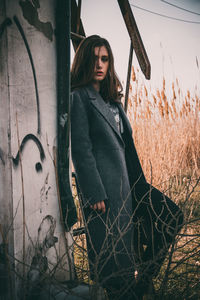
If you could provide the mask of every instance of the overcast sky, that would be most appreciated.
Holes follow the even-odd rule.
[[[158,87],[161,85],[163,74],[169,83],[177,77],[183,90],[189,89],[192,92],[196,86],[200,86],[200,72],[197,67],[196,62],[196,56],[200,64],[200,0],[170,0],[166,1],[158,0],[130,0],[131,7],[150,61],[152,70],[151,79],[147,84]],[[126,74],[127,70],[130,40],[120,11],[117,0],[82,0],[82,11],[81,16],[85,31],[87,36],[93,34],[98,34],[108,39],[113,50],[115,61],[116,70],[121,80],[126,82]],[[184,20],[186,22],[171,19],[160,15],[164,15],[172,18]],[[137,67],[137,60],[134,54],[133,64]],[[146,84],[147,82],[141,72],[141,77]],[[176,5],[184,9],[175,7]]]

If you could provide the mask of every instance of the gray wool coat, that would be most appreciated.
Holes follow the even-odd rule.
[[[103,200],[108,200],[110,205],[115,209],[126,197],[130,196],[130,188],[126,161],[125,158],[125,144],[119,131],[115,120],[113,114],[98,92],[91,86],[79,89],[72,92],[71,120],[72,134],[72,156],[74,165],[85,203],[93,204]],[[132,162],[134,170],[134,181],[136,182],[142,178],[144,183],[145,180],[134,145],[132,145]],[[121,104],[117,104],[122,116],[124,125],[130,136],[132,136],[132,129]]]
[[[77,89],[72,92],[71,119],[71,129],[72,157],[74,166],[82,196],[82,202],[87,232],[87,242],[91,273],[96,280],[109,277],[111,273],[124,273],[133,272],[133,258],[131,252],[132,228],[132,223],[131,218],[133,209],[132,206],[132,198],[125,154],[125,143],[118,129],[113,114],[98,92],[91,86]],[[132,160],[134,172],[134,181],[145,180],[134,145],[132,145]],[[89,205],[94,204],[104,199],[106,206],[106,214],[100,214],[90,209]],[[131,127],[121,105],[117,104],[119,108],[125,129],[131,137],[132,133]]]
[[[121,104],[117,103],[124,128],[123,138],[118,130],[116,122],[113,115],[108,106],[97,91],[91,86],[87,86],[82,88],[77,89],[72,92],[71,117],[71,130],[72,158],[81,193],[83,213],[85,220],[88,253],[91,275],[96,281],[100,280],[102,285],[111,279],[111,273],[120,278],[128,277],[133,279],[135,260],[135,256],[133,248],[133,243],[135,243],[133,221],[136,215],[143,217],[149,213],[149,209],[146,208],[149,197],[149,190],[153,190],[146,181],[137,155],[132,136],[132,129]],[[152,201],[155,205],[152,213],[163,214],[164,218],[169,215],[169,210],[166,212],[166,207],[177,211],[176,206],[171,200],[167,198],[168,205],[164,208],[161,204],[162,200],[167,197],[154,188],[153,193]],[[94,204],[104,199],[106,206],[106,214],[90,209],[90,204]],[[144,206],[138,205],[143,198]],[[158,221],[155,215],[155,221]]]

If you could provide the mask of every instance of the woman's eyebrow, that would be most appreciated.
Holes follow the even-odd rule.
[[[97,56],[99,55],[95,55],[95,59],[100,58],[98,57],[103,58],[108,58],[109,56],[108,55],[104,55],[100,56],[101,55]]]

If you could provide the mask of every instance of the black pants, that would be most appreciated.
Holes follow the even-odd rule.
[[[133,247],[135,255],[136,268],[138,272],[138,277],[137,282],[132,278],[125,277],[113,278],[112,281],[108,282],[106,288],[108,296],[110,300],[119,299],[117,300],[142,299],[143,294],[148,290],[148,287],[153,277],[157,275],[163,263],[170,246],[173,242],[177,234],[181,229],[183,225],[183,214],[179,207],[170,199],[158,190],[146,183],[147,184],[137,185],[134,187],[132,192],[133,196],[133,220],[134,224],[133,237]],[[145,251],[143,247],[145,244]]]
[[[133,190],[133,205],[135,229],[134,232],[134,247],[141,270],[141,275],[144,275],[145,280],[149,277],[156,276],[160,269],[170,246],[173,242],[177,234],[181,229],[183,225],[183,214],[179,207],[170,199],[165,195],[155,188],[148,184],[142,184],[137,186],[135,186]],[[142,254],[142,246],[146,244],[146,249]]]
[[[183,213],[174,202],[158,190],[146,183],[135,185],[132,190],[133,200],[133,212],[132,221],[133,219],[132,233],[133,237],[131,238],[133,245],[132,247],[135,258],[132,266],[131,267],[134,271],[134,267],[139,272],[137,281],[135,280],[134,275],[128,275],[124,272],[123,275],[114,275],[118,272],[113,272],[112,278],[103,282],[102,286],[106,288],[108,296],[110,300],[137,300],[141,299],[153,276],[157,275],[162,265],[170,246],[173,242],[177,233],[179,232],[183,225]],[[89,246],[91,242],[90,239],[93,236],[92,231],[94,228],[94,237],[98,235],[98,239],[93,239],[98,242],[100,238],[104,238],[105,233],[102,233],[102,229],[104,222],[97,227],[97,223],[94,227],[93,219],[90,220],[90,216],[91,213],[89,209],[84,209],[84,214],[87,220],[89,220],[87,228],[89,229]],[[89,252],[93,252],[92,248],[96,245],[87,248]],[[110,274],[112,275],[113,268],[110,262]],[[94,219],[101,221],[101,218],[97,218],[98,213],[92,213],[97,215]],[[145,251],[143,251],[143,245],[147,245]],[[98,250],[96,254],[98,255]],[[93,264],[94,259],[92,259]]]
[[[112,280],[108,281],[104,287],[106,288],[107,295],[109,300],[139,300],[143,298],[140,298],[139,294],[136,290],[136,286],[134,281],[133,278],[129,278],[125,276],[121,277],[113,277]]]

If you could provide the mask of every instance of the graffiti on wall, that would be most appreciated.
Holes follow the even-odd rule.
[[[25,146],[28,141],[32,140],[36,145],[39,151],[40,155],[41,162],[42,161],[44,161],[45,157],[45,153],[42,145],[40,141],[35,135],[31,134],[27,134],[23,139],[21,143],[20,148],[16,156],[12,158],[14,166],[17,167],[19,163],[19,158],[21,153],[22,155]],[[42,166],[40,162],[38,162],[35,164],[35,168],[37,172],[42,171]]]
[[[0,39],[3,38],[8,26],[15,26],[18,35],[22,42],[22,50],[24,44],[24,50],[27,54],[28,60],[31,66],[30,70],[34,85],[33,90],[34,111],[32,112],[36,117],[35,130],[29,130],[23,135],[18,147],[12,154],[11,161],[13,165],[15,177],[19,173],[15,172],[20,168],[20,160],[27,157],[26,147],[33,145],[36,146],[36,155],[39,154],[39,158],[34,163],[34,168],[37,173],[42,173],[44,181],[42,185],[34,196],[34,200],[39,195],[37,207],[38,211],[42,214],[44,205],[43,202],[47,202],[49,193],[52,187],[49,178],[51,171],[44,169],[44,164],[47,153],[42,143],[41,113],[40,108],[40,100],[38,88],[38,81],[37,74],[32,53],[31,48],[25,33],[26,29],[21,20],[16,14],[10,18],[6,18],[0,25]],[[23,230],[21,231],[23,236],[23,245],[20,245],[21,249],[26,247],[24,254],[24,249],[22,249],[22,262],[17,262],[20,266],[26,262],[27,256],[30,264],[28,270],[26,268],[28,283],[32,288],[37,283],[40,278],[47,270],[49,264],[52,265],[51,257],[48,257],[47,253],[50,249],[51,254],[55,250],[55,254],[59,256],[58,250],[55,247],[58,242],[60,248],[60,238],[62,244],[63,242],[61,236],[62,232],[57,231],[59,236],[55,236],[56,220],[60,220],[60,216],[56,215],[55,211],[45,210],[42,216],[33,224],[38,226],[38,232],[36,227],[33,231],[37,234],[33,237],[29,235],[27,223],[30,221],[26,217],[26,209],[30,203],[26,203],[26,207],[23,200],[27,200],[20,196],[20,200],[23,204],[23,213],[20,212],[20,218],[23,217]],[[51,22],[43,22],[40,20],[38,11],[40,4],[38,0],[32,1],[19,1],[19,3],[24,19],[44,35],[51,43],[53,39],[53,28]],[[7,158],[9,158],[7,153],[5,153],[2,145],[2,149],[0,146],[0,164],[6,167]],[[62,257],[57,257],[61,266],[67,260],[63,256],[67,254],[65,249],[65,253],[62,253]],[[6,253],[2,251],[3,244],[0,239],[0,259]],[[34,178],[27,178],[30,182],[34,180]],[[25,243],[25,230],[26,232],[26,246]],[[0,278],[2,272],[0,267]],[[16,218],[17,213],[14,212]],[[54,172],[53,167],[51,172]],[[26,167],[24,163],[24,170]],[[19,269],[17,265],[16,270]]]

